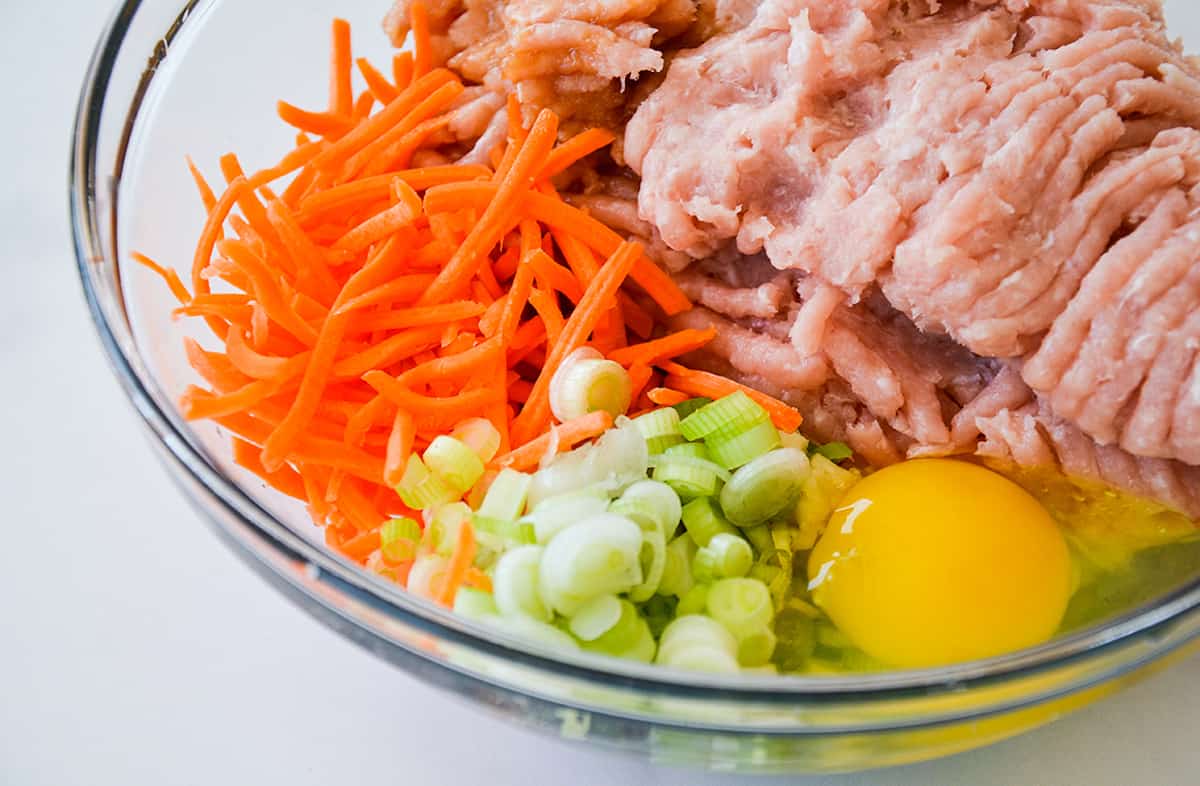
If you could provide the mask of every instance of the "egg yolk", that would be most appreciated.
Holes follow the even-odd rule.
[[[903,462],[869,476],[854,486],[839,505],[809,558],[809,584],[814,601],[854,644],[879,661],[898,667],[927,667],[998,655],[1048,640],[1060,625],[1072,591],[1072,559],[1060,529],[1039,502],[1010,480],[980,466],[956,460],[931,459]]]

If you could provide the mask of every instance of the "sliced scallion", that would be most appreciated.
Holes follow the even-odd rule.
[[[690,589],[680,598],[677,610],[680,615],[699,614],[705,613],[707,608],[707,598],[710,586],[707,584],[696,584]]]
[[[661,453],[669,447],[682,443],[684,439],[679,428],[680,418],[675,409],[669,407],[655,410],[635,418],[633,422],[645,438],[650,455],[655,455]]]
[[[738,661],[741,666],[751,668],[764,666],[770,662],[777,645],[777,639],[769,626],[765,626],[758,630],[739,637],[737,655]]]
[[[697,547],[707,546],[715,534],[724,533],[736,536],[739,532],[731,523],[724,518],[713,499],[709,497],[704,497],[693,500],[683,507],[681,517],[688,535]]]
[[[659,530],[643,532],[644,539],[639,556],[643,578],[641,582],[629,591],[629,598],[635,602],[643,602],[652,597],[657,591],[660,585],[665,568],[666,560],[666,544],[664,536]]]
[[[562,531],[546,546],[539,573],[541,594],[549,606],[569,617],[590,600],[601,595],[627,592],[642,581],[640,558],[643,536],[642,528],[628,519],[609,512],[590,517]]]
[[[433,597],[435,592],[440,588],[448,566],[448,558],[435,554],[417,556],[409,573],[406,587],[410,592],[423,597]]]
[[[448,556],[453,550],[458,540],[460,528],[471,521],[472,513],[468,505],[462,502],[454,502],[441,505],[434,509],[429,525],[432,529],[432,541],[436,552]]]
[[[422,531],[420,525],[415,521],[406,517],[388,519],[380,528],[381,544],[381,550],[385,558],[392,563],[404,562],[415,558],[416,544],[421,540]]]
[[[732,673],[738,670],[736,639],[718,623],[702,615],[691,614],[678,617],[662,633],[656,658],[657,663],[678,668],[706,671]]]
[[[681,504],[677,493],[669,486],[658,481],[644,480],[636,483],[625,490],[621,497],[612,502],[609,509],[613,512],[626,516],[637,523],[644,529],[658,531],[666,538],[670,538],[677,528],[682,512]]]
[[[531,482],[532,476],[506,467],[496,476],[488,490],[479,508],[479,513],[488,517],[505,520],[514,520],[520,517],[524,511]]]
[[[721,506],[726,516],[733,524],[743,527],[753,526],[769,519],[795,501],[810,473],[809,459],[804,452],[793,448],[779,448],[757,458],[737,470],[721,491],[720,498]]]
[[[768,415],[762,407],[745,393],[740,390],[704,406],[681,420],[680,431],[689,440],[702,439],[716,433],[733,434],[768,419]]]
[[[593,348],[585,347],[576,350],[566,357],[551,379],[549,394],[551,410],[557,419],[563,422],[574,419],[595,411],[605,411],[615,417],[626,412],[631,402],[632,384],[628,373],[620,364],[604,358]]]
[[[712,402],[712,398],[702,397],[692,397],[670,407],[675,410],[681,419],[686,418],[694,412]]]
[[[710,496],[716,493],[729,474],[725,469],[709,460],[706,448],[699,443],[684,443],[666,449],[663,454],[651,458],[650,463],[654,468],[653,475],[654,479],[667,484],[682,497],[687,499]]]
[[[475,417],[465,420],[456,425],[450,436],[468,446],[485,463],[491,461],[498,453],[501,442],[501,435],[493,423],[487,419]]]
[[[602,595],[584,604],[568,621],[568,627],[572,634],[585,643],[594,641],[614,627],[621,619],[623,607],[621,601],[614,595]]]
[[[532,526],[536,542],[545,545],[562,531],[596,514],[603,513],[608,509],[609,504],[608,497],[586,489],[575,492],[546,499],[520,520]]]
[[[500,613],[492,594],[468,587],[460,587],[456,592],[453,605],[453,612],[472,620],[480,620],[489,619]]]
[[[540,567],[544,554],[543,547],[530,545],[518,547],[505,552],[496,563],[492,577],[495,602],[501,613],[508,617],[526,616],[536,620],[549,621],[552,615],[543,600],[539,585]]]
[[[712,461],[727,469],[735,469],[764,454],[780,446],[781,442],[778,430],[768,418],[751,426],[745,430],[726,435],[710,435],[705,441]]]
[[[756,553],[761,554],[771,551],[774,547],[774,543],[770,527],[764,524],[752,527],[745,528],[741,530],[741,534],[745,537],[754,549]]]
[[[722,532],[714,535],[706,546],[698,550],[693,562],[693,573],[698,581],[709,581],[717,579],[742,577],[748,573],[754,562],[754,555],[750,544],[741,536]]]
[[[692,538],[684,534],[673,539],[667,546],[663,574],[659,583],[658,592],[662,595],[682,597],[695,586],[691,566],[697,548]]]
[[[534,527],[528,522],[492,518],[481,514],[475,514],[472,518],[472,522],[477,538],[496,550],[503,550],[511,546],[534,544],[536,540]]]
[[[760,581],[750,578],[730,578],[713,583],[707,595],[706,608],[709,615],[724,626],[737,640],[770,627],[774,614],[774,603],[767,585]]]
[[[595,639],[584,644],[584,649],[613,656],[650,662],[654,657],[656,646],[648,625],[632,604],[626,600],[619,600],[621,612],[617,621],[606,631]]]
[[[831,442],[822,445],[816,446],[813,451],[815,455],[820,455],[835,463],[851,458],[853,455],[853,450],[846,444],[842,442]]]
[[[435,437],[423,454],[423,461],[430,471],[461,495],[471,488],[484,474],[484,465],[478,454],[464,443],[450,436],[440,435]]]
[[[409,456],[405,471],[396,489],[403,502],[410,508],[421,511],[452,501],[461,497],[462,492],[458,492],[438,476],[431,471],[416,454]]]

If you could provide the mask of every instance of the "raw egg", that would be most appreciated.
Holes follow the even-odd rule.
[[[1062,532],[1041,504],[1017,484],[981,466],[954,459],[905,461],[869,476],[849,489],[809,557],[809,586],[814,601],[854,644],[879,661],[898,667],[927,667],[999,655],[1048,640],[1061,624],[1072,590],[1072,559]]]

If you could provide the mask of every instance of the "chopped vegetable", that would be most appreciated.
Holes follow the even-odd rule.
[[[778,642],[774,619],[791,585],[793,552],[811,548],[856,473],[836,465],[851,455],[841,443],[813,447],[797,432],[801,415],[786,403],[678,361],[713,341],[715,329],[656,332],[656,319],[691,307],[683,292],[640,248],[560,197],[548,179],[614,141],[611,132],[591,128],[559,143],[557,117],[543,110],[527,128],[515,96],[507,103],[508,135],[486,165],[413,166],[414,155],[435,147],[465,89],[455,73],[435,67],[430,12],[420,0],[410,5],[414,50],[396,57],[388,74],[353,54],[348,24],[334,22],[328,107],[313,112],[280,101],[278,115],[302,133],[278,165],[247,174],[232,154],[220,159],[226,187],[215,193],[189,160],[207,217],[193,259],[189,288],[175,271],[139,254],[134,258],[167,282],[184,315],[202,317],[215,334],[217,350],[187,341],[187,358],[206,385],[188,388],[180,405],[187,418],[209,418],[235,435],[234,460],[272,486],[307,503],[331,547],[375,572],[472,620],[547,646],[720,672],[767,666],[778,648],[788,662],[809,656],[795,635]],[[272,184],[289,178],[278,196]]]

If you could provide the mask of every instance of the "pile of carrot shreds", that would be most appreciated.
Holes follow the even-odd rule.
[[[368,88],[354,96],[349,24],[333,21],[330,103],[327,111],[310,112],[280,101],[279,116],[298,130],[295,147],[276,166],[247,175],[233,153],[220,159],[226,189],[218,196],[188,161],[208,215],[191,264],[191,292],[174,272],[137,253],[135,259],[164,277],[181,304],[175,314],[202,318],[223,346],[214,352],[187,338],[186,357],[208,387],[188,387],[180,403],[186,419],[211,419],[233,434],[234,460],[282,493],[304,502],[332,548],[404,584],[411,564],[380,561],[381,526],[393,516],[413,516],[394,491],[410,455],[466,419],[485,418],[501,433],[501,449],[491,468],[534,469],[549,452],[566,450],[611,428],[612,417],[600,411],[561,425],[553,423],[548,401],[550,379],[564,358],[580,346],[592,346],[628,369],[635,386],[634,410],[672,404],[693,396],[719,397],[742,387],[723,377],[682,367],[672,360],[707,344],[713,331],[685,330],[651,339],[661,318],[691,308],[688,299],[639,247],[560,198],[550,178],[614,140],[610,132],[593,128],[557,144],[557,117],[544,109],[526,129],[517,103],[509,100],[509,136],[492,157],[493,167],[463,164],[411,167],[414,153],[433,146],[464,86],[450,70],[432,67],[425,8],[412,6],[413,49],[395,56],[390,79],[361,58],[356,64]],[[799,413],[774,399],[746,388],[788,432],[799,426]],[[467,585],[488,588],[487,576],[474,569],[459,573]],[[458,549],[473,549],[467,526]],[[291,176],[280,194],[271,185]]]

